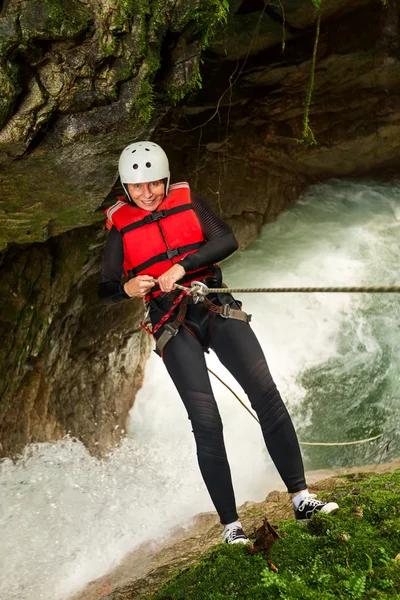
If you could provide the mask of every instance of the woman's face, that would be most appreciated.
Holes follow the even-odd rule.
[[[156,210],[162,201],[165,195],[165,184],[163,180],[155,181],[144,183],[127,184],[128,191],[133,201],[141,208],[148,211],[152,211]]]

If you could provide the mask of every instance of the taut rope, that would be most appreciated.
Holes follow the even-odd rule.
[[[345,442],[330,442],[332,443],[324,442],[305,442],[299,441],[299,445],[312,446],[343,446],[360,444],[375,440],[383,436],[383,433],[378,435],[367,439]],[[208,368],[208,371],[222,383],[236,398],[240,403],[259,424],[260,424],[259,420],[240,398],[218,375]]]
[[[282,288],[209,288],[203,284],[199,287],[198,282],[192,282],[192,287],[190,288],[176,284],[175,287],[180,290],[187,290],[188,293],[193,294],[207,295],[211,293],[297,293],[312,293],[316,292],[329,293],[400,293],[400,285],[396,286],[381,286],[325,287],[304,287]]]

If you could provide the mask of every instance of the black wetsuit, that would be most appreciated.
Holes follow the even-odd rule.
[[[230,470],[223,438],[223,428],[217,405],[212,390],[204,356],[204,349],[212,348],[223,365],[228,369],[245,391],[259,419],[267,449],[289,492],[294,493],[306,488],[302,458],[293,424],[269,371],[261,346],[250,326],[242,321],[214,316],[201,304],[189,304],[185,320],[187,327],[180,327],[178,334],[170,340],[164,348],[163,357],[167,369],[183,401],[192,424],[200,470],[222,524],[233,522],[238,519]],[[239,247],[229,226],[220,219],[203,199],[192,193],[192,203],[207,242],[197,251],[180,261],[186,271],[200,268],[224,259]],[[99,298],[106,303],[114,303],[129,298],[121,285],[123,258],[123,246],[121,233],[114,227],[110,230],[105,249],[99,293]],[[155,324],[171,305],[168,294],[161,294],[152,302],[151,319]],[[232,296],[219,294],[207,296],[215,305],[228,303],[235,308],[239,308]],[[214,287],[219,287],[218,281]]]

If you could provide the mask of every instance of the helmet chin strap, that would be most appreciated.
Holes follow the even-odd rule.
[[[165,198],[168,194],[167,184],[168,182],[168,177],[163,179],[164,183],[164,195],[163,199],[165,199]]]

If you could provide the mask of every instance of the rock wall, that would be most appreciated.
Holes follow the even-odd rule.
[[[105,234],[100,228],[75,229],[44,244],[36,244],[23,250],[15,246],[5,253],[0,269],[1,292],[0,303],[1,344],[0,349],[0,457],[17,453],[29,442],[53,441],[67,434],[78,437],[93,451],[102,451],[118,441],[124,429],[127,415],[142,381],[144,364],[150,351],[149,338],[137,325],[143,306],[138,299],[117,305],[103,306],[97,300],[98,275]]]

